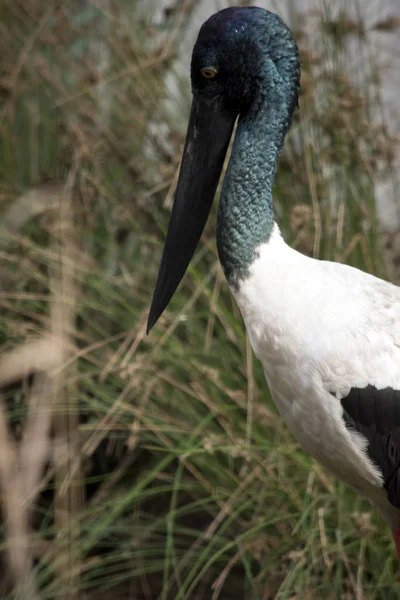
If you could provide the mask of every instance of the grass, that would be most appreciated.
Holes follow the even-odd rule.
[[[336,481],[299,448],[280,419],[266,387],[261,366],[252,355],[240,315],[220,272],[215,245],[215,211],[179,292],[150,336],[145,336],[145,323],[166,229],[182,144],[182,123],[171,122],[165,108],[165,73],[174,67],[175,44],[187,23],[189,3],[180,5],[164,32],[143,24],[133,8],[106,2],[98,8],[88,1],[79,13],[69,3],[16,2],[4,8],[3,52],[8,70],[2,80],[0,159],[0,247],[1,257],[0,384],[2,388],[0,420],[3,430],[0,472],[0,496],[2,503],[2,597],[52,598],[235,599],[394,599],[400,597],[400,583],[390,532],[365,501]],[[374,180],[384,167],[389,175],[395,145],[388,132],[371,121],[369,99],[343,75],[337,52],[338,30],[321,10],[321,31],[327,40],[325,56],[313,52],[300,28],[296,33],[302,49],[303,78],[301,104],[281,160],[274,193],[278,218],[288,242],[313,256],[347,262],[385,277],[397,278],[390,260],[383,259],[382,236],[375,218]],[[182,98],[188,93],[186,80],[182,82]]]

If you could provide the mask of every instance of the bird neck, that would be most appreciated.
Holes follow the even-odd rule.
[[[264,85],[255,98],[245,116],[239,120],[231,156],[222,189],[217,222],[217,243],[220,260],[228,282],[234,287],[247,276],[251,265],[258,255],[258,247],[269,240],[274,224],[274,210],[272,198],[272,189],[277,163],[283,144],[286,133],[291,123],[291,118],[297,98],[297,93],[294,99],[275,87],[274,93],[269,92],[270,86]]]

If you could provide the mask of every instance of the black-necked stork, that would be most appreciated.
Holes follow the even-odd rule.
[[[220,199],[217,228],[217,243],[220,260],[229,285],[243,316],[252,347],[263,366],[268,384],[281,415],[297,440],[312,456],[374,504],[392,528],[400,558],[400,290],[396,286],[346,265],[312,259],[292,249],[284,242],[274,218],[272,189],[278,158],[298,100],[300,70],[297,46],[289,29],[278,16],[263,8],[229,8],[216,13],[202,25],[193,51],[191,69],[193,100],[177,189],[160,269],[148,321],[148,331],[153,326],[169,302],[188,266],[209,214],[236,119],[237,129]]]

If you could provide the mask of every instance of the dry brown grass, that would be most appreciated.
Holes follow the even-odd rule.
[[[0,211],[0,495],[2,511],[3,596],[45,600],[110,597],[125,598],[200,600],[344,598],[392,600],[391,591],[396,584],[388,534],[365,524],[369,509],[300,451],[282,424],[269,397],[259,363],[253,359],[238,311],[227,292],[216,257],[213,224],[202,241],[200,250],[174,302],[149,338],[145,337],[145,320],[176,181],[182,140],[163,109],[164,78],[192,2],[180,3],[170,30],[161,34],[149,24],[138,24],[117,2],[87,3],[81,15],[74,3],[15,0],[6,7],[1,46],[5,67],[0,79],[1,174]],[[374,213],[373,179],[390,167],[395,142],[384,128],[371,124],[363,96],[345,77],[326,68],[326,57],[315,55],[300,33],[303,69],[301,108],[281,162],[275,189],[277,211],[288,240],[305,252],[385,274]],[[353,35],[364,30],[343,20],[326,35]],[[341,189],[341,203],[333,210],[330,195],[333,189]],[[322,85],[325,91],[322,105],[314,101]],[[167,132],[149,127],[149,123],[165,123]]]

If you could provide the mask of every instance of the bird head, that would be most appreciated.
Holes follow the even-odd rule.
[[[148,332],[155,323],[169,302],[186,270],[195,250],[209,215],[236,119],[250,119],[269,102],[285,102],[294,106],[297,101],[299,79],[297,47],[290,31],[278,16],[261,8],[229,8],[216,13],[202,25],[193,50],[191,65],[192,105],[175,198],[161,264],[148,321]]]

